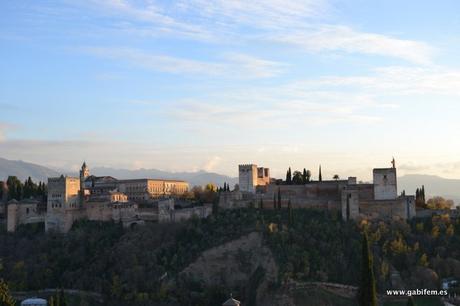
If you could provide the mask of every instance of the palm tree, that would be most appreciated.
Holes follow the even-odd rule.
[[[333,177],[334,180],[338,181],[340,178],[338,174],[335,174]]]

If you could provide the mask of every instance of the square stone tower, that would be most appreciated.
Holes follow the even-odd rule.
[[[45,222],[45,231],[56,230],[60,232],[67,232],[70,228],[74,220],[78,218],[77,214],[81,208],[80,193],[80,179],[75,177],[70,177],[61,175],[60,177],[50,178],[48,180],[48,191],[47,212]]]
[[[240,191],[245,192],[250,192],[254,193],[255,192],[255,188],[257,185],[258,178],[258,174],[257,165],[253,164],[242,164],[244,165],[239,165],[239,185]]]
[[[374,195],[374,200],[393,200],[398,197],[397,188],[397,175],[396,168],[395,167],[391,168],[381,168],[373,170]]]
[[[244,164],[239,166],[239,185],[240,191],[244,192],[248,192],[255,193],[257,186],[264,186],[270,184],[270,172],[269,168],[259,167],[254,164]]]

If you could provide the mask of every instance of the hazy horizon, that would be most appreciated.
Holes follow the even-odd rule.
[[[460,179],[459,136],[460,56],[460,3],[453,1],[429,2],[392,0],[377,4],[365,1],[290,0],[242,1],[162,1],[84,0],[77,3],[70,1],[13,1],[0,3],[0,156],[9,159],[22,160],[58,169],[77,170],[84,159],[93,167],[103,166],[123,169],[152,168],[167,171],[191,171],[204,170],[237,177],[237,164],[252,163],[271,168],[273,176],[282,177],[289,166],[293,169],[310,169],[315,177],[321,163],[324,178],[354,176],[361,180],[370,180],[372,167],[389,167],[392,156],[396,158],[399,175],[418,173]]]
[[[208,173],[214,173],[220,175],[226,175],[234,179],[238,179],[238,174],[236,170],[234,174],[221,173],[214,171],[210,171],[203,169],[199,169],[187,171],[171,171],[166,169],[156,168],[146,168],[142,167],[136,168],[126,168],[114,166],[94,165],[86,161],[84,161],[91,170],[96,170],[97,175],[105,175],[101,170],[106,169],[120,171],[149,171],[151,170],[173,174],[188,173],[197,173],[201,172]],[[30,161],[18,159],[17,160],[11,159],[6,159],[7,161],[28,163],[45,167],[58,173],[69,175],[77,175],[82,165],[72,168],[62,168],[34,163]],[[428,177],[439,178],[445,180],[460,180],[455,178],[447,178],[439,175],[422,173],[418,172],[401,174],[398,170],[397,176],[400,178],[413,176],[418,177]],[[331,173],[338,173],[332,169],[327,170],[322,167],[322,172],[325,180],[333,180]],[[371,171],[367,178],[357,177],[360,182],[372,182],[372,173]],[[271,178],[284,179],[285,177],[285,173],[274,174],[276,175],[271,174]],[[313,170],[306,168],[312,171],[312,179],[316,180],[320,169]],[[340,179],[346,179],[350,176],[357,176],[353,173],[348,173],[348,175],[340,176]],[[299,170],[301,171],[304,168],[292,168],[292,171]],[[4,158],[0,156],[0,161]],[[422,181],[421,185],[424,185]],[[237,164],[235,168],[237,168]]]

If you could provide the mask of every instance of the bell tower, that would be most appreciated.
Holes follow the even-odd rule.
[[[90,176],[90,172],[88,166],[87,168],[86,162],[84,162],[81,168],[80,173],[80,190],[82,197],[82,199],[85,194],[85,182],[86,178]]]

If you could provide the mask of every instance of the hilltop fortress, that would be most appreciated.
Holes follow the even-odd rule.
[[[386,219],[391,218],[411,219],[416,215],[415,196],[405,194],[405,192],[398,194],[397,181],[397,171],[394,159],[390,168],[377,168],[373,170],[373,183],[358,183],[356,177],[350,177],[346,180],[324,180],[312,181],[302,184],[291,184],[278,180],[270,179],[269,174],[269,169],[252,164],[239,165],[239,193],[225,195],[221,200],[221,205],[228,208],[245,206],[251,203],[258,207],[262,205],[265,208],[286,207],[290,204],[292,208],[319,208],[340,211],[343,219],[376,218]]]
[[[92,176],[86,162],[82,164],[79,177],[61,176],[48,179],[48,194],[46,204],[35,199],[12,200],[7,203],[7,231],[15,231],[18,224],[45,222],[45,231],[55,231],[64,233],[70,230],[74,222],[81,219],[100,221],[112,221],[121,222],[125,226],[147,222],[176,222],[196,216],[202,218],[209,216],[212,211],[211,203],[194,207],[190,201],[186,204],[187,208],[175,209],[182,196],[189,191],[189,183],[180,180],[138,179],[119,180],[110,176]],[[344,220],[375,219],[410,219],[416,216],[415,196],[398,193],[397,170],[393,159],[392,167],[373,169],[373,183],[358,183],[356,177],[349,177],[345,180],[322,180],[320,175],[318,181],[305,181],[300,184],[271,178],[269,169],[252,164],[239,165],[239,185],[232,191],[228,190],[218,191],[218,206],[224,209],[253,206],[266,209],[297,208],[313,208],[330,210],[339,212]]]

